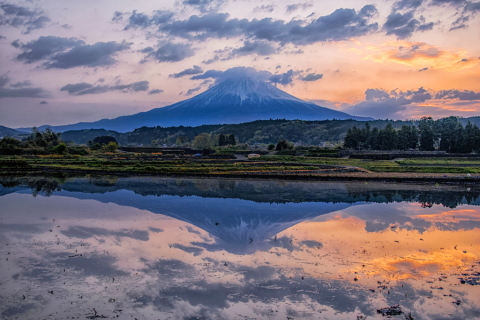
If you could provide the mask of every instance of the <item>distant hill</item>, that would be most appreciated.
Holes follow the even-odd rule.
[[[114,137],[121,145],[136,144],[149,145],[153,139],[160,144],[173,145],[179,137],[191,142],[199,133],[224,134],[234,134],[238,143],[246,143],[250,144],[261,143],[275,143],[279,140],[284,139],[303,145],[318,145],[325,141],[338,141],[343,140],[348,130],[354,126],[364,128],[365,122],[353,120],[331,120],[317,121],[285,120],[260,120],[246,123],[225,125],[206,125],[194,127],[142,127],[126,133],[122,133],[110,130],[96,129],[75,130],[62,133],[61,138],[66,141],[71,141],[80,144],[84,144],[98,136],[106,135]],[[375,120],[368,123],[373,127],[382,128],[391,122],[394,128],[399,128],[403,125],[413,125],[412,121]]]
[[[97,129],[114,130],[120,132],[127,132],[145,126],[153,127],[158,126],[168,127],[175,126],[193,126],[223,124],[235,124],[249,122],[257,120],[282,119],[293,120],[327,120],[336,119],[373,120],[372,118],[358,117],[316,105],[316,104],[299,99],[265,82],[248,78],[242,78],[235,80],[226,80],[196,96],[169,106],[158,108],[128,116],[123,116],[113,119],[105,119],[94,122],[84,122],[75,124],[59,126],[50,126],[54,131],[61,132],[70,130]],[[41,125],[40,129],[46,127]]]
[[[18,131],[14,129],[3,126],[0,126],[0,138],[9,136],[10,137],[17,137],[21,134],[26,134],[27,132]]]

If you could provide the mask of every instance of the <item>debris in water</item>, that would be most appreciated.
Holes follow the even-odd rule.
[[[399,305],[394,305],[396,306],[384,307],[386,308],[377,309],[377,313],[382,314],[380,315],[385,316],[400,315],[404,313]]]

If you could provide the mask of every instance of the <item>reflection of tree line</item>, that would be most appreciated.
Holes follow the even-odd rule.
[[[173,179],[151,178],[121,178],[114,176],[71,178],[59,176],[54,177],[34,176],[2,176],[0,180],[0,184],[5,188],[11,188],[21,186],[31,188],[34,196],[40,193],[48,196],[57,191],[63,190],[72,192],[93,193],[99,193],[114,192],[120,190],[129,190],[144,196],[195,196],[207,198],[233,198],[265,203],[289,203],[312,202],[345,203],[368,202],[380,203],[403,202],[418,202],[424,207],[430,207],[435,204],[447,207],[454,208],[460,204],[480,204],[480,190],[463,190],[456,188],[433,190],[428,186],[372,184],[364,185],[357,183],[321,183],[274,181],[223,180],[205,179]]]
[[[474,191],[449,190],[447,191],[443,190],[439,191],[435,190],[384,190],[380,191],[367,191],[360,193],[348,193],[354,200],[356,202],[364,201],[365,202],[383,203],[402,202],[415,202],[420,203],[422,207],[427,208],[431,207],[434,205],[442,205],[449,208],[454,208],[461,204],[480,204],[480,192]]]

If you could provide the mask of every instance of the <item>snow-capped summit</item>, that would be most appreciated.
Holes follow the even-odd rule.
[[[72,125],[51,127],[56,131],[87,129],[91,128],[96,129],[100,128],[125,132],[144,126],[197,126],[207,124],[232,124],[248,122],[258,120],[279,119],[296,120],[313,120],[344,119],[371,120],[366,118],[356,117],[345,113],[322,107],[295,97],[258,78],[244,76],[234,79],[227,79],[205,91],[189,99],[164,107],[128,116],[123,116],[109,120],[107,119],[89,123],[80,123]]]

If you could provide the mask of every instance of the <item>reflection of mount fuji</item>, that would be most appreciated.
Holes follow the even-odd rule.
[[[265,244],[265,240],[298,223],[328,213],[348,208],[356,203],[374,202],[381,203],[408,201],[420,202],[426,206],[437,203],[452,207],[464,203],[480,205],[479,194],[453,188],[446,192],[442,189],[432,190],[432,186],[377,184],[345,183],[326,183],[198,179],[132,178],[103,177],[99,178],[75,178],[62,181],[51,179],[30,177],[16,178],[0,178],[4,188],[0,188],[0,195],[12,192],[30,192],[29,188],[35,193],[41,192],[82,199],[89,199],[131,207],[165,215],[190,223],[219,238],[218,247],[229,251],[242,252],[258,249],[259,245]],[[384,219],[386,227],[391,222],[399,221],[399,218],[391,215],[381,215],[377,219]]]

